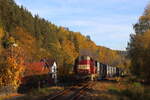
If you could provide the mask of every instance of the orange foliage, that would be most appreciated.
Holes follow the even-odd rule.
[[[75,50],[75,48],[72,42],[68,40],[64,40],[66,41],[63,41],[62,46],[63,56],[65,60],[65,63],[70,64],[74,63],[73,62],[76,58],[78,54],[77,53]]]
[[[6,59],[4,63],[2,65],[0,71],[0,86],[4,86],[9,85],[14,86],[12,87],[16,88],[20,85],[21,81],[22,74],[24,71],[24,61],[23,56],[20,56],[24,53],[22,53],[20,48],[19,47],[15,48],[11,47],[7,50],[6,55]]]
[[[11,33],[13,33],[13,37],[14,37],[16,41],[19,45],[20,46],[21,46],[23,50],[24,48],[24,52],[26,55],[27,59],[33,59],[33,55],[37,57],[37,55],[38,57],[37,52],[38,54],[41,49],[39,49],[39,47],[37,43],[37,40],[34,38],[36,37],[34,37],[28,32],[24,29],[20,27],[16,27],[16,29]]]

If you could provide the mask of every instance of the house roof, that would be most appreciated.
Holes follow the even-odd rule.
[[[47,63],[48,63],[50,67],[53,66],[53,65],[55,61],[54,59],[47,59]]]
[[[55,61],[54,59],[47,59],[45,58],[40,60],[42,61],[40,62],[44,62],[46,67],[52,67]]]
[[[49,68],[45,67],[45,63],[43,62],[34,62],[32,63],[26,63],[25,65],[26,67],[24,75],[25,76],[37,75],[46,74],[49,72]]]

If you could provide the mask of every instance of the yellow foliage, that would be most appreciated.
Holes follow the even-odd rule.
[[[63,55],[66,63],[68,64],[72,64],[73,62],[76,58],[78,54],[77,53],[75,50],[75,48],[72,42],[68,40],[67,40],[63,42],[62,45]]]
[[[9,54],[14,53],[14,52],[11,51],[13,50],[8,50],[7,52],[7,53],[6,58],[7,57],[5,62],[2,64],[0,65],[2,65],[0,71],[0,86],[4,86],[9,85],[14,86],[12,87],[16,88],[20,85],[21,81],[21,79],[20,81],[23,71],[24,73],[24,67],[25,69],[24,64],[23,57],[20,56],[20,49],[14,48],[16,49],[10,48],[8,49],[13,49],[14,51],[17,50],[15,53],[17,53],[15,54],[11,55]],[[10,53],[8,53],[8,52],[12,52]]]
[[[4,36],[4,32],[2,28],[0,28],[0,41],[3,36]]]
[[[140,20],[150,20],[150,16],[142,16],[141,15]]]
[[[2,44],[1,46],[2,42],[1,44],[2,41],[1,41],[4,36],[4,32],[2,28],[0,28],[0,56],[2,51],[3,51]]]
[[[45,56],[42,54],[46,52],[40,51],[42,50],[38,48],[40,48],[35,37],[30,34],[32,33],[30,33],[24,29],[20,27],[16,27],[13,31],[12,34],[13,32],[13,36],[21,47],[23,50],[24,48],[24,52],[26,55],[27,59],[31,59],[39,57],[37,58],[41,59],[41,56]]]

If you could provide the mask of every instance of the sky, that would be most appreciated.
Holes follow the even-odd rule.
[[[61,26],[68,27],[70,31],[81,32],[84,36],[89,35],[94,42],[98,45],[105,46],[112,49],[119,50],[125,50],[130,39],[130,33],[134,33],[133,26],[136,22],[138,22],[139,17],[142,15],[146,6],[150,1],[150,0],[15,0],[18,5],[22,5],[34,14],[38,14],[40,17],[44,18],[58,26]]]

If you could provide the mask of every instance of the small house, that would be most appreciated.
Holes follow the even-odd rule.
[[[42,60],[40,61],[45,63],[45,67],[49,68],[49,74],[52,80],[56,85],[57,81],[57,64],[55,60],[53,59],[47,59],[43,58],[45,59],[40,59]]]
[[[57,82],[57,65],[55,61],[56,60],[49,59],[43,58],[45,59],[41,59],[40,62],[36,62],[28,63],[25,64],[26,68],[25,67],[25,72],[24,72],[22,80],[23,84],[26,84],[31,85],[36,87],[39,86],[37,87],[41,86],[46,85],[56,84]]]

